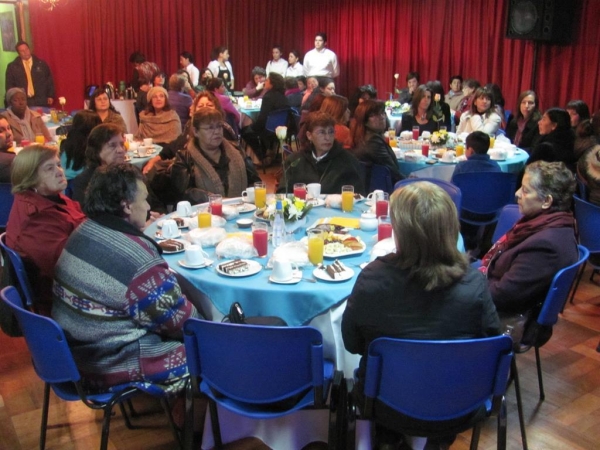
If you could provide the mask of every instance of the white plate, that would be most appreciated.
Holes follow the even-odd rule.
[[[178,260],[178,264],[183,267],[189,269],[198,269],[207,267],[213,264],[213,260],[207,259],[205,259],[203,264],[199,265],[189,265],[184,259],[180,260]]]
[[[155,239],[163,240],[167,239],[162,236],[162,232],[161,230],[157,230],[155,234]],[[172,237],[171,239],[181,238],[182,234],[179,228],[177,235]]]
[[[279,281],[273,278],[273,275],[269,276],[269,281],[276,284],[295,284],[302,280],[302,271],[298,270],[294,270],[293,273],[292,278],[286,281]]]
[[[325,200],[320,198],[312,198],[307,200],[306,199],[307,204],[312,204],[312,208],[324,206],[325,204]]]
[[[181,243],[185,245],[184,246],[181,250],[172,251],[164,250],[163,248],[163,254],[174,254],[184,252],[188,244],[189,246],[189,242],[185,240],[181,239],[172,239]]]
[[[260,215],[258,210],[256,210],[253,215],[254,218],[259,221],[267,223],[270,223],[270,221],[269,219],[265,219],[262,215],[261,213]]]
[[[225,261],[221,263],[216,266],[216,270],[218,274],[229,277],[245,277],[253,275],[261,271],[263,266],[258,262],[251,260],[244,259],[240,260],[247,263],[249,267],[249,270],[245,272],[236,274],[229,274],[222,271],[219,267],[221,264],[225,264],[232,261],[234,260]]]
[[[332,279],[326,271],[319,268],[318,267],[313,270],[313,276],[318,279],[322,281],[331,282],[341,282],[346,281],[350,279],[354,276],[354,271],[346,266],[344,264],[345,270],[340,278]]]
[[[180,229],[187,228],[189,227],[189,224],[187,220],[191,220],[191,218],[182,218],[184,222],[183,225],[178,225],[179,230]],[[179,218],[179,216],[170,216],[172,217],[168,217],[165,219],[157,221],[157,226],[158,228],[162,228],[164,220],[170,219],[174,219],[175,217]]]
[[[351,250],[347,252],[325,253],[324,251],[324,258],[328,258],[329,259],[333,258],[337,258],[355,255],[361,254],[365,251],[367,247],[360,237],[349,235],[356,238],[363,246],[363,248],[359,250]]]
[[[255,205],[252,203],[244,203],[243,205],[239,206],[237,206],[237,209],[240,214],[252,212],[256,210],[257,209]]]
[[[504,161],[508,158],[498,158],[490,157],[491,160],[496,161]]]

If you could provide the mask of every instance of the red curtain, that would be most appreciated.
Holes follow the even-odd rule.
[[[393,73],[398,73],[401,88],[408,70],[420,71],[422,82],[439,78],[446,89],[450,75],[457,73],[478,79],[481,83],[494,82],[501,86],[509,109],[513,109],[519,91],[530,88],[534,64],[534,42],[505,39],[507,0],[457,0],[450,2],[435,0],[322,0],[318,2],[291,2],[276,0],[231,0],[210,2],[195,0],[86,0],[70,1],[51,12],[44,10],[36,0],[30,0],[31,25],[36,54],[48,61],[55,74],[58,93],[79,104],[86,84],[129,79],[132,72],[127,59],[132,51],[139,50],[169,73],[178,68],[178,52],[187,50],[196,56],[198,68],[208,64],[212,47],[228,45],[238,90],[250,79],[250,70],[257,65],[264,67],[271,56],[272,44],[282,44],[286,56],[293,47],[304,53],[313,48],[315,32],[325,31],[329,38],[328,46],[338,55],[342,73],[336,81],[337,92],[349,97],[357,86],[370,82],[378,88],[380,98],[386,98],[394,85]],[[543,109],[564,104],[572,98],[582,98],[595,110],[599,107],[600,80],[597,76],[600,62],[600,8],[595,7],[596,0],[582,0],[581,12],[577,16],[573,44],[566,46],[539,44],[536,84]]]

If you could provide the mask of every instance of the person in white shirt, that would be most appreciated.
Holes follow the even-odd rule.
[[[226,87],[229,92],[233,92],[234,88],[234,76],[231,64],[229,60],[230,55],[227,47],[223,46],[213,49],[213,59],[207,66],[212,72],[214,77],[223,79]]]
[[[332,51],[326,48],[327,38],[326,33],[320,32],[315,35],[315,48],[306,53],[304,60],[304,73],[307,77],[312,76],[336,78],[339,74],[339,68],[336,54]]]
[[[288,67],[288,63],[285,59],[281,58],[282,54],[281,47],[277,45],[273,47],[272,52],[273,59],[267,63],[266,70],[267,77],[272,72],[277,73],[285,77],[286,71]]]
[[[193,55],[189,52],[185,51],[179,54],[179,63],[181,67],[186,70],[190,77],[192,86],[193,87],[197,86],[199,82],[199,77],[200,73],[198,68],[194,64],[194,60]]]
[[[291,50],[289,54],[288,59],[289,64],[286,71],[285,77],[295,77],[304,76],[304,66],[300,62],[300,53],[296,50]]]

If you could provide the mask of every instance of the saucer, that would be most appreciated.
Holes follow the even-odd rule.
[[[181,259],[183,260],[178,260],[178,264],[183,267],[189,269],[198,269],[208,267],[212,265],[214,261],[209,259],[205,259],[203,263],[199,265],[191,265],[186,262],[185,259]]]
[[[269,276],[269,281],[276,284],[295,284],[301,281],[302,279],[302,272],[299,270],[294,270],[292,276],[289,280],[283,281],[276,280],[273,276]]]

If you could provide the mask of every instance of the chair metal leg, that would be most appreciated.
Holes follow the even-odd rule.
[[[504,395],[502,398],[500,409],[498,413],[497,425],[498,429],[497,434],[497,450],[506,450],[507,442],[507,419],[506,400]]]
[[[516,358],[513,357],[511,364],[511,377],[514,381],[516,398],[517,402],[518,410],[518,414],[521,433],[522,442],[523,450],[528,450],[527,440],[523,410],[523,406],[522,402],[518,372],[516,362]]]
[[[540,397],[540,401],[544,401],[545,399],[545,394],[543,384],[542,372],[541,365],[541,361],[539,351],[539,349],[536,345],[535,350],[536,362],[538,379],[539,385]]]
[[[168,419],[169,425],[171,429],[173,435],[175,439],[178,444],[178,448],[181,450],[183,448],[182,445],[181,435],[174,422],[171,410],[171,407],[167,398],[163,397],[160,401]]]
[[[101,437],[101,441],[100,450],[106,450],[108,445],[108,439],[110,426],[110,422],[112,413],[112,403],[110,403],[103,408],[104,412],[103,423]]]
[[[477,422],[473,428],[470,446],[470,450],[477,450],[480,436],[481,428],[481,422]]]
[[[584,272],[587,262],[584,262],[581,266],[578,273],[574,287],[572,289],[569,301],[570,304],[574,304],[574,297]],[[564,306],[563,309],[564,311]]]
[[[209,398],[209,409],[211,418],[211,422],[213,434],[214,444],[215,442],[215,448],[219,449],[223,446],[220,429],[219,421],[218,416],[217,405],[215,401]]]
[[[129,417],[125,408],[122,402],[120,402],[119,405],[120,410],[124,419],[126,425],[128,429],[132,429],[136,428],[131,423],[129,419]]]
[[[43,404],[42,411],[41,425],[40,436],[40,450],[44,450],[45,446],[47,427],[48,415],[49,403],[50,387],[50,383],[45,383],[44,390]]]

